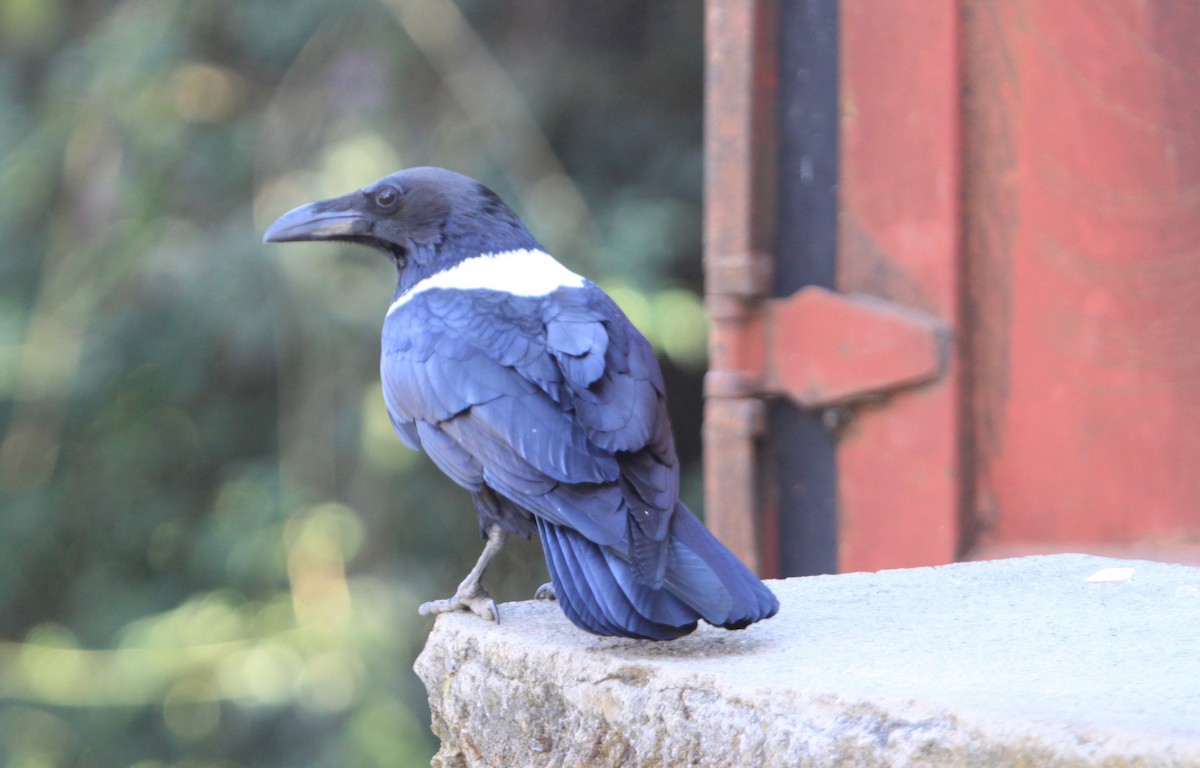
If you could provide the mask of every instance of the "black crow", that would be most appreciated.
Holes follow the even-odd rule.
[[[368,245],[386,254],[396,266],[399,283],[383,324],[381,373],[384,396],[396,432],[408,447],[423,450],[445,474],[471,493],[487,546],[453,597],[421,605],[422,614],[464,609],[498,621],[496,606],[480,583],[486,568],[509,534],[539,533],[552,582],[538,593],[556,597],[566,616],[579,627],[595,634],[664,640],[691,633],[699,619],[733,630],[776,614],[779,602],[772,592],[710,534],[678,497],[679,469],[666,409],[663,379],[650,345],[606,293],[547,254],[512,210],[494,192],[471,178],[440,168],[413,168],[393,174],[348,195],[299,207],[278,219],[263,236],[269,242],[332,240]]]

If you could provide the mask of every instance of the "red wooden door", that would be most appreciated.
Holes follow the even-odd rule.
[[[839,499],[839,567],[843,572],[953,562],[961,550],[963,482],[963,382],[961,376],[961,169],[958,4],[953,0],[842,0],[841,5],[841,207],[838,248],[838,289],[872,295],[938,320],[948,330],[936,379],[922,386],[900,390],[859,406],[838,447]]]
[[[1071,548],[1181,556],[1200,532],[1200,202],[1200,4],[1189,1],[1080,0],[984,2],[967,2],[965,21],[968,278],[974,320],[970,338],[974,386],[976,555]]]
[[[773,428],[762,401],[784,396],[810,410],[836,413],[837,563],[840,571],[916,565],[1018,552],[1079,550],[1192,559],[1200,544],[1200,326],[1200,46],[1200,5],[1188,1],[844,0],[837,6],[840,96],[836,291],[807,288],[787,297],[769,298],[775,189],[803,181],[775,175],[776,17],[782,7],[766,0],[709,0],[706,266],[712,324],[706,464],[709,524],[763,573],[777,574],[779,510],[761,445]]]

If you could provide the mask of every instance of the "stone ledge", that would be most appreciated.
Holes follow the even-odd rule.
[[[686,638],[665,643],[597,638],[573,628],[553,603],[505,603],[500,626],[463,614],[440,616],[415,667],[429,692],[434,731],[443,742],[434,766],[866,766],[877,765],[1200,766],[1200,569],[1075,555],[1057,555],[894,571],[792,579],[770,583],[783,602],[779,616],[737,633],[704,627]],[[1133,567],[1133,578],[1117,583],[1087,583],[1084,579],[1104,567]]]

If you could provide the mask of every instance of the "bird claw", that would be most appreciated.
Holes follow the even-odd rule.
[[[418,611],[419,615],[434,615],[459,610],[468,611],[477,615],[485,620],[500,623],[500,613],[494,600],[486,592],[482,591],[472,594],[457,593],[451,598],[426,602],[419,606]]]
[[[535,592],[534,598],[538,600],[557,600],[556,590],[553,583],[545,583],[538,588]]]

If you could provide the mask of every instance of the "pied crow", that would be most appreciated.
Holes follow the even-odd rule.
[[[552,582],[538,593],[556,597],[565,615],[580,628],[596,634],[663,640],[689,634],[700,621],[736,630],[777,613],[777,597],[704,527],[679,498],[679,466],[666,410],[663,377],[649,344],[604,291],[549,256],[513,211],[484,184],[449,170],[425,167],[401,171],[345,196],[301,206],[282,216],[264,234],[267,242],[330,240],[364,244],[385,253],[396,266],[399,282],[383,323],[381,361],[382,389],[395,431],[407,446],[424,451],[445,474],[470,492],[487,546],[453,597],[421,605],[421,614],[463,609],[498,621],[496,606],[480,581],[508,534],[539,535]]]

